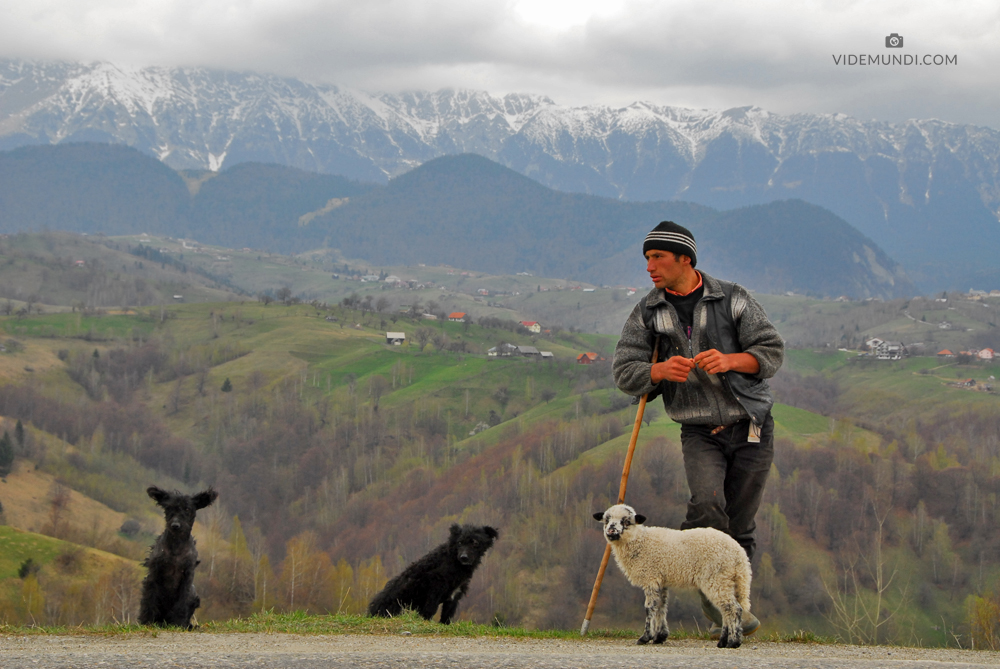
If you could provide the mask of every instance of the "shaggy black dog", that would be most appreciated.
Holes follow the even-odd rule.
[[[450,539],[410,565],[401,573],[386,584],[385,588],[374,597],[368,608],[369,615],[388,617],[397,615],[405,608],[410,608],[429,621],[436,612],[439,605],[443,605],[440,617],[440,623],[449,624],[457,610],[459,601],[466,593],[473,574],[485,553],[499,536],[498,531],[491,526],[454,525],[450,529]]]
[[[169,625],[192,629],[191,618],[194,612],[200,605],[200,600],[193,585],[194,571],[199,562],[194,539],[191,534],[197,511],[212,504],[217,497],[217,492],[210,488],[191,497],[176,491],[168,492],[151,485],[146,492],[164,510],[166,525],[164,531],[157,539],[144,563],[149,571],[143,582],[139,618],[141,624]]]

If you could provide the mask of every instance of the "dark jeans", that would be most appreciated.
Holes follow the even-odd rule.
[[[686,475],[691,494],[686,517],[680,529],[711,527],[730,534],[745,550],[749,558],[753,558],[756,545],[755,536],[755,516],[762,499],[764,489],[773,458],[773,418],[768,414],[762,427],[759,444],[747,442],[750,420],[740,421],[712,435],[712,426],[682,425],[681,436]]]

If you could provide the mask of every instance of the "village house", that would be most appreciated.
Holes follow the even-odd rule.
[[[452,322],[462,322],[466,316],[466,312],[453,312],[448,315],[448,320]]]
[[[873,351],[880,345],[884,343],[883,339],[876,337],[866,340],[865,344],[868,350]]]
[[[537,334],[541,332],[541,327],[539,323],[534,321],[520,321],[520,324],[531,332]]]
[[[947,349],[943,349],[936,354],[938,358],[944,359],[945,358],[953,358],[957,356],[954,353]]]
[[[875,348],[875,357],[880,360],[899,360],[908,355],[906,347],[900,342],[892,342],[884,341]]]
[[[594,352],[585,352],[578,355],[577,360],[577,364],[591,364],[597,362],[605,361],[605,358]]]
[[[492,348],[487,351],[488,357],[509,357],[518,353],[518,347],[512,344],[502,343]]]
[[[404,332],[386,332],[386,343],[392,345],[401,345],[406,341],[406,336]]]
[[[540,352],[537,348],[529,346],[518,346],[517,349],[518,353],[523,356],[530,357],[539,356]]]
[[[983,360],[993,360],[995,355],[994,349],[988,348],[984,348],[978,352],[978,357]]]

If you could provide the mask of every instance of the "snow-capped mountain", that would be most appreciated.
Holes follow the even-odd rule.
[[[188,68],[126,68],[106,63],[88,65],[0,60],[0,150],[33,143],[56,143],[85,140],[126,143],[154,156],[175,169],[217,169],[247,161],[277,163],[369,181],[385,181],[437,156],[467,152],[481,154],[555,189],[637,200],[683,199],[724,209],[795,197],[828,208],[862,231],[902,263],[913,278],[956,284],[983,279],[983,287],[996,280],[995,259],[1000,251],[1000,131],[927,119],[895,124],[854,119],[843,115],[777,115],[752,106],[721,111],[684,109],[638,102],[623,108],[601,106],[567,107],[541,96],[448,90],[379,95],[269,75]]]

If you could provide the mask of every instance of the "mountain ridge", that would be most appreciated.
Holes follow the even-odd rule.
[[[794,197],[824,207],[850,223],[901,262],[922,289],[967,288],[970,281],[986,282],[983,288],[1000,287],[992,262],[1000,251],[1000,131],[927,119],[893,123],[858,120],[842,114],[776,114],[752,105],[722,110],[693,110],[638,101],[625,107],[560,105],[545,96],[512,93],[502,97],[479,91],[450,90],[374,94],[271,75],[190,68],[123,68],[109,63],[81,64],[0,60],[0,150],[28,144],[79,141],[119,142],[133,146],[177,169],[218,169],[242,162],[275,163],[382,184],[433,158],[469,152],[485,156],[554,189],[638,201],[684,200],[724,210]]]
[[[701,266],[726,278],[736,272],[750,288],[772,292],[791,291],[825,296],[890,297],[913,294],[915,289],[903,271],[875,243],[831,213],[813,205],[779,202],[735,212],[722,212],[700,205],[680,201],[640,203],[556,191],[474,153],[436,158],[382,186],[359,184],[339,177],[305,172],[284,166],[240,163],[213,176],[188,174],[188,182],[161,163],[133,148],[96,144],[23,147],[0,155],[0,205],[7,214],[0,222],[0,232],[53,229],[114,235],[147,233],[196,239],[200,242],[232,248],[250,247],[291,254],[324,247],[379,265],[447,264],[500,275],[528,271],[541,276],[566,278],[598,284],[645,285],[640,241],[658,220],[675,219],[690,227],[708,251]],[[797,239],[798,253],[769,240],[777,235]],[[759,249],[752,258],[744,252],[747,243]],[[829,264],[824,258],[840,258],[840,265]],[[821,266],[828,269],[820,275],[812,270]]]

